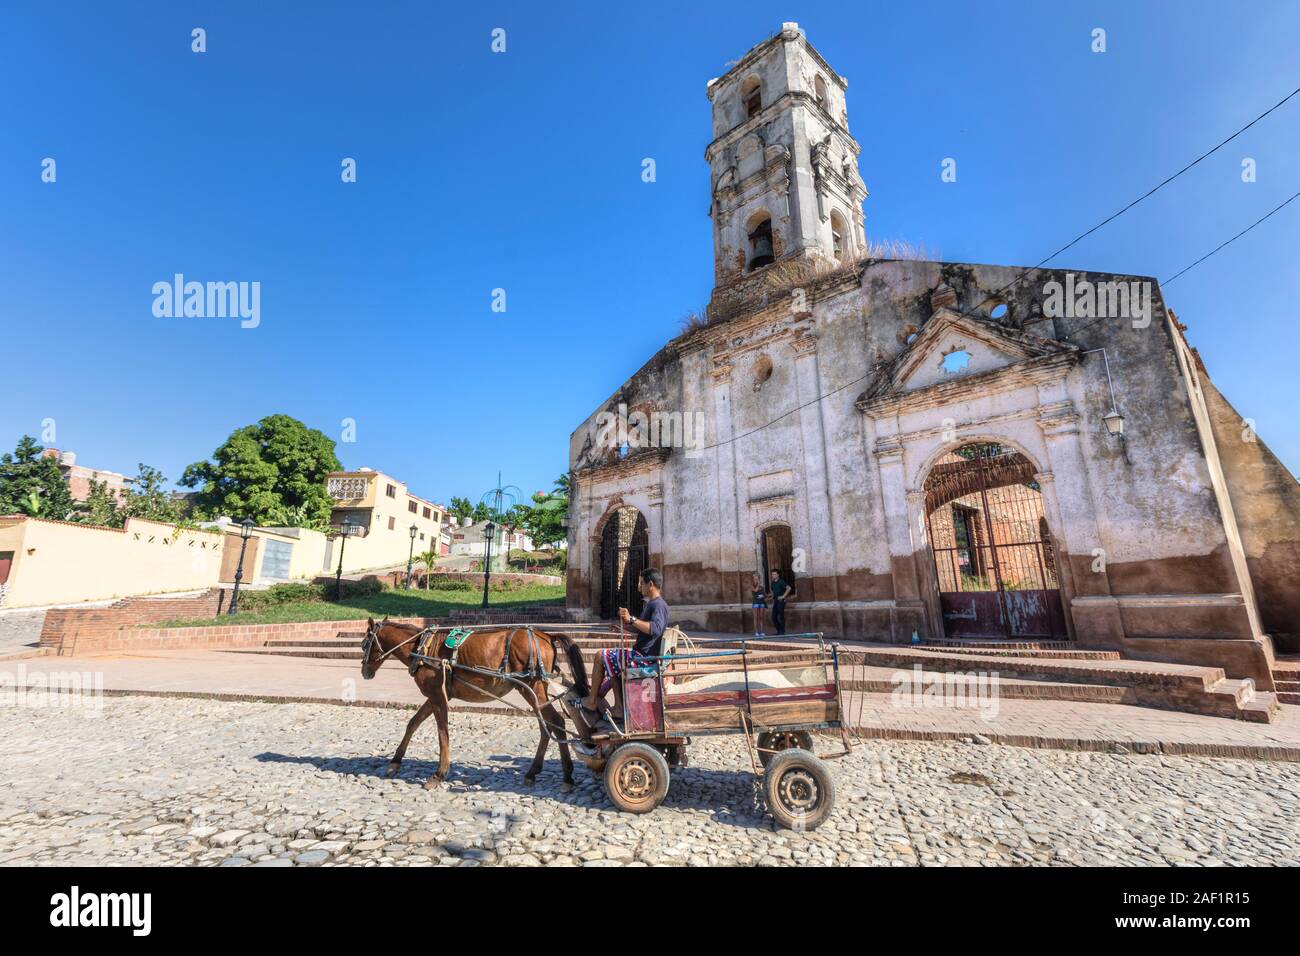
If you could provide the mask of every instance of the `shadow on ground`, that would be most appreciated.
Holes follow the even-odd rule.
[[[489,765],[452,763],[448,778],[436,792],[452,794],[481,791],[522,794],[561,805],[614,809],[604,790],[603,780],[576,760],[574,774],[575,791],[567,794],[561,791],[562,773],[559,759],[546,760],[534,786],[527,786],[523,778],[532,758],[500,755],[488,757]],[[771,828],[771,822],[757,802],[755,778],[748,772],[687,767],[674,770],[663,808],[706,811],[714,821],[746,828]],[[362,756],[355,757],[298,755],[265,752],[255,756],[258,761],[307,765],[324,772],[346,776],[387,779],[388,757]],[[396,780],[418,788],[438,769],[437,761],[406,758]]]

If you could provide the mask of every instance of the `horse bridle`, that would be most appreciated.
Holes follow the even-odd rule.
[[[362,644],[362,659],[363,665],[368,661],[371,651],[378,642],[378,633],[384,622],[374,622],[369,626]],[[394,653],[401,647],[419,638],[426,631],[420,631],[408,639],[397,644],[380,654],[374,662],[376,666],[388,656]]]

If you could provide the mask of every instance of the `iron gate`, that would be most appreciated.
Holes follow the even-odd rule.
[[[993,443],[968,444],[941,458],[925,482],[927,519],[946,637],[952,638],[1063,638],[1067,635],[1056,562],[1033,464],[1015,449]]]
[[[641,571],[648,567],[648,531],[646,520],[635,507],[625,506],[617,510],[608,520],[602,534],[601,556],[602,580],[600,613],[602,618],[609,619],[616,618],[618,607],[627,607],[633,616],[640,615],[644,602],[638,587]]]

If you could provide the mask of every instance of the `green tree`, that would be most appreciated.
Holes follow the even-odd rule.
[[[0,514],[20,513],[65,521],[73,510],[74,503],[55,457],[42,457],[43,447],[30,436],[24,435],[19,441],[14,452],[0,455]]]
[[[281,505],[271,509],[268,526],[275,527],[282,527],[305,528],[324,532],[330,529],[328,514],[324,519],[320,519],[305,506],[293,506]]]
[[[214,453],[211,460],[194,463],[186,468],[180,484],[198,490],[195,504],[199,512],[211,517],[227,515],[238,520],[247,517],[259,524],[269,524],[288,515],[298,515],[307,527],[327,525],[333,504],[324,485],[328,472],[342,470],[331,438],[287,415],[276,414],[236,430]]]
[[[481,501],[474,505],[470,516],[473,522],[476,523],[487,521],[493,517],[489,506],[485,503]]]
[[[566,496],[558,494],[547,494],[538,490],[532,497],[533,507],[524,507],[521,525],[538,548],[553,548],[568,537],[564,522],[568,507],[568,501]]]
[[[449,513],[458,519],[471,517],[475,509],[473,504],[466,498],[453,496],[450,500]]]
[[[123,518],[137,518],[168,523],[177,523],[183,519],[183,505],[166,490],[167,479],[159,470],[144,463],[139,463],[137,476],[127,486],[126,495],[118,510]]]
[[[117,495],[109,489],[107,483],[98,481],[92,476],[89,482],[90,492],[79,509],[78,520],[84,523],[108,527],[121,527],[124,522],[124,516],[119,513],[119,501]]]

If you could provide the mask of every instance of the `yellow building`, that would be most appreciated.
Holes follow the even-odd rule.
[[[300,528],[253,528],[248,542],[241,542],[239,523],[223,519],[203,529],[182,529],[163,523],[130,518],[122,530],[14,515],[0,516],[0,608],[32,607],[228,586],[233,580],[243,552],[242,579],[247,586],[331,576],[338,570],[341,551],[344,574],[405,567],[409,555],[432,550],[443,553],[444,508],[408,492],[405,484],[380,472],[365,469],[329,474],[326,489],[335,502],[330,523],[338,530],[346,523],[356,529],[348,537]]]
[[[415,554],[430,550],[440,551],[441,533],[445,512],[439,505],[410,493],[404,483],[381,472],[365,468],[355,471],[330,473],[326,481],[327,491],[335,503],[331,517],[331,525],[338,530],[347,524],[357,529],[350,534],[344,547],[344,570],[376,568],[404,564],[411,549],[413,534]],[[336,553],[331,549],[331,555],[337,563]]]

